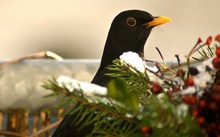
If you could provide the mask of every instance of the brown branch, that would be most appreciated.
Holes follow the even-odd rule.
[[[158,47],[155,47],[160,56],[163,61],[164,61],[164,58],[161,52]]]
[[[28,59],[35,59],[46,58],[50,58],[55,59],[61,61],[59,60],[63,60],[61,59],[63,58],[58,55],[52,52],[48,51],[44,51],[44,52],[35,53],[24,57],[8,61],[4,62],[5,63],[0,64],[0,69],[1,69],[9,65],[15,64],[19,62],[21,62]]]
[[[22,137],[22,134],[12,132],[8,131],[0,130],[0,135],[13,136],[18,137]]]
[[[59,125],[62,120],[62,119],[59,120],[47,126],[42,129],[41,129],[35,133],[34,133],[28,137],[37,137],[38,135],[43,133],[51,129],[52,128],[53,128]]]
[[[3,121],[3,117],[4,115],[2,111],[0,111],[0,131],[2,129]]]

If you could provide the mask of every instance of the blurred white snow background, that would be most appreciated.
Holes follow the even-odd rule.
[[[49,94],[52,91],[46,90],[42,87],[43,82],[48,80],[52,78],[52,77],[57,78],[61,75],[65,75],[78,80],[90,82],[93,76],[98,68],[99,61],[95,60],[66,60],[62,61],[48,60],[32,60],[28,61],[17,63],[19,64],[10,65],[0,70],[0,110],[4,110],[16,108],[21,108],[26,109],[32,111],[45,108],[54,104],[55,104],[56,98],[43,98],[44,96]]]

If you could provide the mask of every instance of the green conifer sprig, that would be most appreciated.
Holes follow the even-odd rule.
[[[142,97],[142,95],[146,96],[150,96],[151,95],[150,86],[150,80],[146,71],[143,73],[138,70],[133,66],[130,65],[123,61],[118,60],[120,59],[116,59],[112,62],[114,63],[107,68],[108,69],[110,70],[110,73],[105,74],[111,77],[121,79],[124,81],[126,81],[128,87],[128,91],[129,90],[134,93],[141,97]]]
[[[91,135],[87,135],[90,136],[97,136],[97,134],[100,136],[109,135],[113,137],[122,137],[127,136],[131,134],[136,130],[138,130],[133,126],[135,120],[130,118],[125,115],[125,113],[119,113],[119,111],[116,106],[112,106],[112,104],[105,103],[101,102],[92,103],[88,101],[86,97],[84,97],[82,92],[81,90],[77,90],[69,91],[69,89],[64,86],[60,86],[58,82],[54,79],[53,79],[44,83],[43,87],[54,92],[46,97],[50,97],[54,96],[59,98],[59,100],[55,106],[56,108],[65,107],[69,106],[65,112],[64,115],[75,115],[75,119],[73,119],[72,123],[80,128],[77,129],[79,130],[84,127],[92,124],[94,127]]]

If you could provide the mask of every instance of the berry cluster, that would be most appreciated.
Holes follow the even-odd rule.
[[[190,106],[190,110],[192,115],[193,115],[196,120],[202,131],[208,135],[210,137],[220,137],[220,88],[220,49],[218,46],[216,49],[216,57],[213,59],[212,64],[213,62],[213,66],[216,70],[216,72],[213,77],[214,81],[210,86],[205,89],[203,94],[201,95],[203,96],[198,96],[195,94],[190,94],[184,95],[182,101],[186,104]],[[186,79],[185,84],[189,86],[193,86],[193,81],[190,77]]]
[[[220,103],[220,87],[217,91],[215,88],[216,86],[215,84],[207,91],[205,91],[205,92],[201,98],[198,98],[194,95],[188,95],[184,96],[183,101],[190,106],[190,109],[192,114],[196,119],[197,122],[203,131],[208,134],[209,137],[219,137],[220,135],[220,111],[219,107]]]
[[[157,95],[165,91],[172,101],[175,101],[178,97],[176,99],[176,95],[180,95],[181,101],[189,106],[190,112],[200,127],[203,132],[210,137],[220,137],[220,80],[220,46],[219,48],[220,42],[220,35],[217,35],[214,40],[219,44],[215,44],[215,53],[216,57],[213,58],[212,63],[214,69],[212,69],[207,65],[204,70],[204,73],[210,72],[210,74],[212,81],[208,81],[208,83],[205,88],[200,88],[197,81],[195,79],[196,76],[198,80],[198,75],[202,76],[198,69],[195,67],[191,67],[188,63],[188,71],[185,71],[181,66],[177,69],[176,73],[176,77],[180,78],[178,82],[174,80],[169,81],[171,88],[165,89],[161,84],[156,81],[151,81],[151,92],[156,95]],[[210,58],[214,55],[212,51],[211,44],[213,39],[210,35],[203,44],[201,39],[199,38],[196,44],[190,52],[187,57],[190,58],[192,54],[196,52],[200,49],[204,51],[203,47],[207,46],[208,51],[212,54],[206,56],[206,59]],[[145,126],[140,129],[144,135],[148,136],[152,131],[148,126]],[[193,90],[193,93],[183,93],[184,90]],[[166,81],[165,77],[163,80]],[[203,83],[204,81],[199,80]]]

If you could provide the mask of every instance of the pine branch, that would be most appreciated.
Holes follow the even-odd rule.
[[[122,137],[134,137],[132,136],[140,137],[144,137],[144,134],[140,132],[140,128],[145,125],[152,127],[153,131],[150,137],[163,137],[164,135],[168,136],[181,137],[186,136],[191,137],[195,137],[200,135],[197,128],[194,123],[190,116],[184,117],[176,115],[176,106],[171,103],[169,99],[165,97],[159,99],[156,95],[148,96],[143,96],[144,100],[146,100],[145,104],[142,104],[143,111],[138,111],[135,116],[129,117],[125,116],[126,109],[123,111],[119,111],[112,106],[114,104],[104,104],[101,102],[97,104],[91,103],[86,100],[86,98],[83,98],[81,91],[70,91],[69,92],[67,88],[61,87],[54,79],[44,84],[44,87],[54,91],[54,95],[61,95],[62,97],[61,102],[64,100],[64,103],[59,103],[58,107],[69,105],[72,107],[65,114],[75,114],[75,119],[73,119],[72,124],[79,126],[78,130],[91,124],[93,124],[94,128],[92,132],[88,137],[99,136]],[[121,83],[117,81],[116,84]],[[129,109],[126,110],[130,113]],[[121,90],[115,87],[119,91]],[[192,123],[189,125],[187,124]],[[120,101],[120,99],[117,100]]]
[[[112,65],[110,65],[107,69],[111,70],[110,71],[110,73],[105,74],[107,75],[114,78],[118,78],[123,80],[126,81],[127,84],[129,88],[133,90],[133,92],[138,93],[138,96],[144,93],[147,96],[151,95],[149,83],[150,83],[150,80],[148,76],[146,71],[143,73],[138,70],[134,67],[124,62],[119,60],[120,59],[115,59],[117,60],[114,60]]]
[[[94,124],[94,128],[92,133],[91,136],[99,134],[108,135],[115,133],[119,134],[127,134],[136,129],[131,125],[134,125],[136,120],[126,117],[124,113],[120,113],[111,105],[107,105],[101,102],[97,103],[92,103],[88,102],[86,98],[83,97],[83,93],[79,90],[75,91],[68,91],[68,89],[64,87],[60,87],[60,86],[55,79],[53,79],[43,84],[44,88],[51,90],[55,92],[52,96],[57,96],[57,95],[61,96],[62,99],[57,103],[56,107],[71,106],[64,115],[71,114],[72,114],[76,115],[75,119],[71,122],[80,127],[79,128],[78,130],[89,125]],[[114,127],[121,127],[125,130],[120,129]]]

